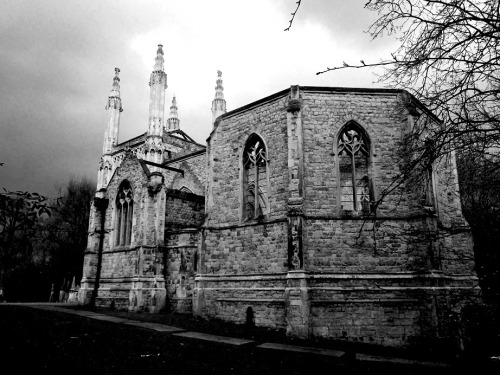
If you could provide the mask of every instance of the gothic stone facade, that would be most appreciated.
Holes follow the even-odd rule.
[[[455,234],[449,229],[466,226],[461,211],[454,158],[440,164],[432,179],[431,199],[422,204],[420,199],[425,189],[416,194],[413,187],[401,186],[385,195],[402,163],[398,150],[403,136],[414,123],[432,115],[416,102],[409,110],[402,108],[408,97],[405,91],[306,87],[297,86],[221,116],[208,140],[207,157],[207,218],[201,230],[199,272],[195,278],[193,313],[207,317],[216,317],[243,323],[248,307],[252,309],[256,324],[286,329],[288,334],[303,337],[343,338],[386,345],[403,345],[450,334],[449,314],[463,303],[477,298],[471,236],[465,233]],[[372,205],[384,193],[384,199],[374,212]]]
[[[451,335],[450,313],[478,297],[470,234],[451,231],[455,226],[467,226],[461,212],[456,171],[453,155],[437,164],[428,184],[421,187],[402,184],[388,190],[402,166],[400,147],[404,135],[421,119],[437,121],[422,105],[402,90],[292,87],[238,109],[217,116],[206,147],[196,143],[180,130],[165,129],[156,144],[161,146],[162,157],[151,162],[148,133],[131,141],[113,146],[111,156],[120,161],[97,193],[97,197],[109,202],[106,209],[92,207],[90,229],[98,228],[104,214],[104,226],[101,279],[97,303],[104,306],[155,312],[165,307],[181,312],[242,323],[252,314],[256,325],[286,330],[289,336],[336,338],[393,346],[413,344]],[[96,230],[90,234],[79,300],[88,303],[95,282],[101,236]],[[374,205],[383,194],[380,205]]]

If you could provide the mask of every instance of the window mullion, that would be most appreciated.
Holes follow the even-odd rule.
[[[255,180],[254,187],[255,185],[254,192],[254,218],[257,218],[258,216],[259,203],[258,198],[258,191],[259,187],[258,180],[259,176],[258,169],[258,161],[256,157],[255,166],[255,172],[254,177],[255,175]]]
[[[131,241],[132,220],[133,210],[133,203],[131,200],[128,204],[127,221],[127,229],[126,244],[130,245]]]
[[[118,222],[116,227],[117,229],[116,237],[115,241],[115,245],[118,246],[120,245],[121,231],[121,217],[123,208],[121,204],[122,203],[118,201],[118,209],[117,218]]]
[[[353,197],[353,210],[356,211],[358,210],[357,197],[356,177],[355,158],[354,152],[352,155],[351,153],[352,173],[352,177]]]
[[[125,243],[124,239],[125,237],[126,219],[126,208],[127,206],[125,201],[122,206],[121,223],[121,232],[120,245],[122,245],[122,247]]]

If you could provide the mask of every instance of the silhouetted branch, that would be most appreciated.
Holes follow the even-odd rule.
[[[294,12],[290,14],[292,15],[292,17],[289,22],[289,26],[285,29],[283,30],[285,31],[289,31],[291,27],[294,20],[296,14],[301,4],[301,0],[299,0],[296,2],[297,6]]]

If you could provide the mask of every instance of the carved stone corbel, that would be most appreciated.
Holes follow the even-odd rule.
[[[161,190],[164,180],[163,175],[159,172],[152,172],[148,177],[148,192],[153,195],[157,193]]]

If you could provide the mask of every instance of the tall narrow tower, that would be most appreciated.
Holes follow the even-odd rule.
[[[179,126],[180,122],[178,115],[178,109],[175,95],[174,95],[172,100],[172,104],[170,108],[170,112],[169,117],[167,121],[167,131],[179,130]]]
[[[164,70],[163,46],[159,43],[153,71],[150,76],[150,82],[149,125],[147,135],[147,140],[145,146],[145,159],[155,163],[161,163],[163,159],[163,146],[162,139],[164,126],[166,125],[164,112],[165,106],[165,91],[167,87],[167,76]]]
[[[219,70],[217,70],[218,76],[216,82],[215,93],[215,97],[212,102],[212,124],[214,124],[216,119],[222,114],[226,113],[226,102],[224,98],[222,80],[222,72]]]
[[[103,145],[103,155],[101,159],[98,175],[98,190],[106,187],[112,171],[112,158],[111,154],[118,141],[120,114],[123,110],[120,95],[119,75],[120,69],[115,67],[115,75],[113,79],[112,89],[108,98],[108,102],[105,108],[108,112]]]
[[[112,89],[108,98],[108,102],[105,108],[108,112],[103,149],[103,154],[109,154],[117,143],[118,139],[119,125],[120,117],[120,113],[123,111],[121,103],[120,92],[120,86],[119,84],[120,80],[119,75],[120,69],[115,67],[115,76],[113,79]]]

